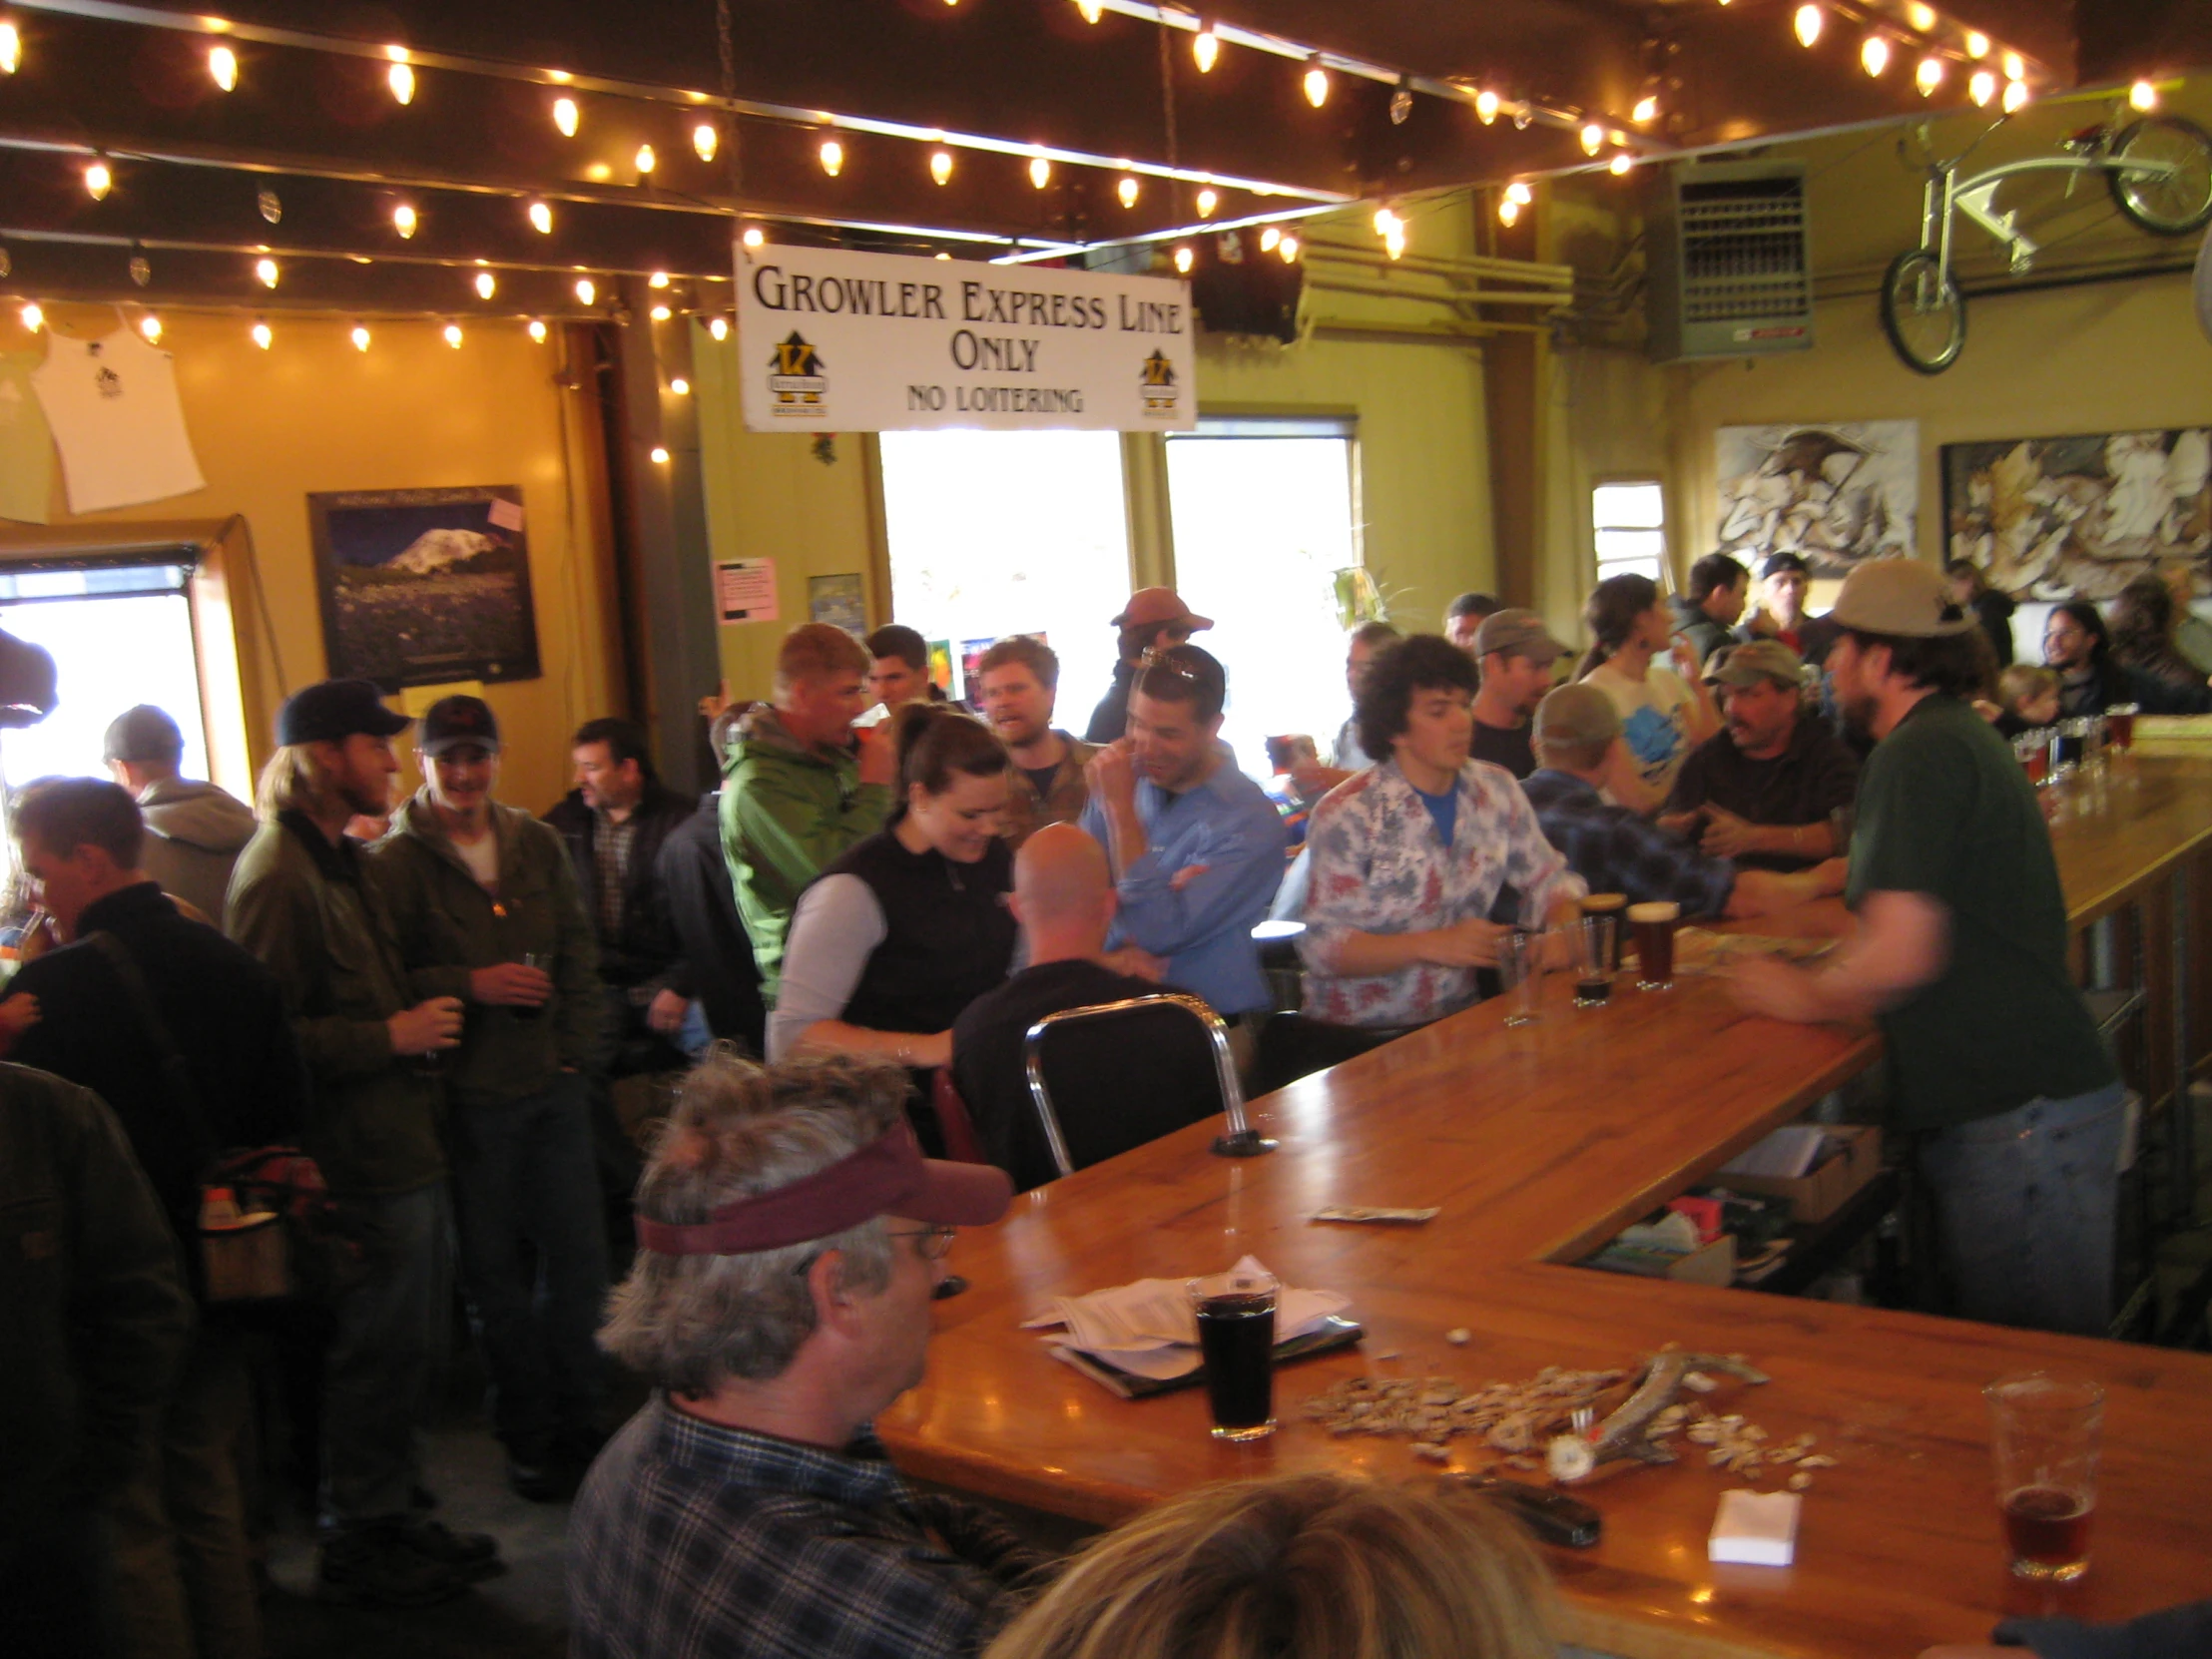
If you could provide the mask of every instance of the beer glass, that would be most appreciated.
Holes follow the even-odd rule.
[[[2131,751],[2136,718],[2140,711],[2138,705],[2130,703],[2111,706],[2105,712],[2106,730],[2111,750],[2123,757]]]
[[[2053,1583],[2071,1582],[2087,1570],[2104,1392],[2095,1382],[2037,1372],[2005,1376],[1983,1389],[1990,1408],[1996,1487],[2013,1576]]]
[[[1601,1006],[1608,1003],[1613,982],[1617,932],[1619,917],[1603,912],[1581,916],[1576,928],[1577,964],[1574,1005],[1579,1008]]]
[[[1546,937],[1543,931],[1515,928],[1501,937],[1499,965],[1510,999],[1505,1025],[1511,1027],[1533,1022],[1538,1016]]]
[[[1624,893],[1591,893],[1580,901],[1580,911],[1585,916],[1608,915],[1614,920],[1613,930],[1611,968],[1616,975],[1622,967],[1625,938],[1625,923],[1623,915],[1627,901]]]
[[[548,952],[524,952],[519,958],[522,964],[550,974],[551,970],[551,958]],[[534,1005],[511,1005],[509,1011],[514,1017],[523,1020],[536,1020],[544,1014],[550,1003],[542,1003]]]
[[[1193,1304],[1215,1438],[1240,1442],[1265,1438],[1276,1429],[1273,1407],[1273,1368],[1279,1282],[1266,1273],[1232,1271],[1189,1280],[1187,1290]]]
[[[1680,904],[1673,901],[1654,901],[1629,905],[1626,914],[1634,932],[1639,960],[1638,990],[1662,991],[1673,989],[1674,937],[1680,914]]]

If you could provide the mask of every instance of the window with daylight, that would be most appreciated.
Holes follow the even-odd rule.
[[[1272,735],[1309,734],[1324,761],[1350,709],[1342,668],[1346,649],[1338,597],[1338,573],[1360,564],[1355,429],[1350,419],[1202,419],[1195,434],[1170,434],[1167,448],[1177,590],[1190,609],[1214,619],[1215,627],[1195,640],[1225,664],[1229,697],[1223,732],[1244,772],[1265,780],[1271,773],[1264,741]]]
[[[1657,479],[1612,480],[1595,486],[1592,493],[1596,580],[1623,574],[1641,574],[1663,585],[1666,550],[1664,491]]]
[[[882,433],[880,445],[894,620],[949,648],[953,697],[963,697],[962,654],[1014,633],[1042,635],[1062,663],[1055,724],[1080,735],[1111,680],[1117,638],[1110,623],[1132,591],[1120,435],[1114,432],[945,430]]]

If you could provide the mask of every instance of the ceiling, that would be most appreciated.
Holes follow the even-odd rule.
[[[2211,0],[1945,0],[1932,18],[1905,0],[1823,0],[1825,27],[1810,48],[1795,37],[1798,0],[1208,0],[1203,16],[1220,45],[1210,73],[1194,61],[1199,10],[1103,0],[1092,23],[1076,0],[237,0],[216,17],[166,0],[0,0],[20,39],[20,65],[0,78],[0,293],[385,314],[600,314],[624,274],[671,273],[681,307],[725,306],[734,222],[773,237],[984,257],[1037,256],[1435,190],[1881,122],[1967,104],[1969,30],[1990,36],[1985,67],[2013,52],[2034,95],[2212,65]],[[1931,50],[1950,55],[1933,97],[1916,91],[1912,65]],[[1897,42],[1880,79],[1860,67],[1870,29]],[[236,53],[236,87],[224,91],[209,69],[212,46]],[[96,159],[113,172],[105,200],[88,195],[83,172]],[[1330,74],[1319,109],[1304,90],[1315,52]],[[394,96],[394,57],[405,59],[411,99]],[[575,102],[574,134],[555,124],[559,98]],[[274,290],[254,275],[263,257],[277,262]],[[702,123],[716,134],[712,160],[694,146]],[[1486,91],[1503,105],[1486,124],[1475,101]],[[842,147],[834,177],[822,161],[826,139]]]

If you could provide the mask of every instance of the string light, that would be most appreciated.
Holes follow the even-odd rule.
[[[2023,81],[2026,76],[2026,65],[2019,53],[2007,51],[2002,57],[2002,68],[2005,78],[2009,81]]]
[[[1300,247],[1299,239],[1293,234],[1285,233],[1276,249],[1285,264],[1295,263],[1299,257]]]
[[[537,343],[544,343],[548,336],[548,329],[546,324],[541,318],[532,317],[527,324],[527,331],[531,339]]]
[[[163,335],[163,325],[158,315],[149,312],[140,318],[138,327],[143,337],[151,343],[158,342]]]
[[[1400,223],[1394,225],[1384,234],[1384,244],[1386,255],[1390,260],[1395,261],[1402,257],[1406,246],[1404,226]]]
[[[265,287],[275,289],[279,281],[279,271],[276,263],[274,259],[266,257],[258,261],[254,269],[257,277]]]
[[[1991,48],[1991,43],[1988,36],[1978,31],[1969,31],[1964,38],[1964,49],[1968,59],[1979,60],[1987,56]]]
[[[23,303],[19,313],[20,320],[25,329],[34,333],[40,330],[44,322],[43,308],[35,301]]]
[[[1624,152],[1614,156],[1609,164],[1609,170],[1616,178],[1627,175],[1635,164],[1635,158]]]
[[[1485,89],[1478,92],[1475,99],[1475,109],[1479,120],[1486,126],[1494,123],[1499,111],[1501,102],[1498,93]]]
[[[950,152],[940,149],[932,153],[929,160],[929,172],[934,182],[939,186],[946,185],[953,172],[953,158]]]
[[[671,278],[668,273],[664,271],[655,271],[648,276],[648,287],[655,289],[664,289],[670,286]]]
[[[634,159],[635,170],[642,176],[650,176],[657,165],[657,157],[651,144],[643,144],[639,148]]]
[[[1212,187],[1201,189],[1194,202],[1200,218],[1210,218],[1219,206],[1219,195]]]
[[[1985,107],[1996,94],[1996,76],[1985,68],[1974,72],[1969,78],[1968,91],[1972,103],[1978,107]]]
[[[21,38],[18,26],[13,23],[0,23],[0,73],[13,74],[19,69],[21,61]]]
[[[1387,237],[1391,231],[1401,225],[1401,221],[1391,208],[1386,206],[1377,210],[1373,218],[1373,226],[1377,234],[1382,237]]]
[[[1331,77],[1317,54],[1311,61],[1303,80],[1305,94],[1310,104],[1318,109],[1326,104],[1331,88]]]
[[[2157,88],[2148,79],[2139,79],[2130,86],[2128,100],[2131,107],[2138,112],[2149,112],[2157,107],[2159,100]]]
[[[410,66],[403,62],[393,63],[388,73],[387,80],[389,88],[396,102],[403,106],[410,105],[415,93],[415,76]]]
[[[1051,176],[1051,162],[1041,155],[1032,158],[1028,167],[1028,175],[1034,189],[1043,190],[1047,185]]]
[[[364,353],[368,350],[371,340],[370,330],[364,324],[356,324],[350,331],[350,339],[356,350]]]
[[[1219,43],[1211,22],[1202,22],[1193,40],[1193,55],[1196,66],[1201,74],[1209,73],[1218,59]]]
[[[1659,112],[1658,98],[1653,94],[1644,94],[1632,108],[1631,119],[1635,124],[1646,125],[1655,120]]]
[[[1519,206],[1528,206],[1533,202],[1531,187],[1522,181],[1513,181],[1506,189],[1505,198]]]
[[[1878,32],[1869,34],[1863,42],[1860,55],[1863,68],[1869,76],[1879,78],[1887,71],[1891,58],[1891,46],[1888,37]]]
[[[725,317],[718,315],[709,320],[708,330],[712,338],[719,342],[727,340],[729,332],[729,323]]]
[[[542,201],[534,201],[528,206],[527,215],[530,224],[538,233],[549,235],[553,228],[553,217],[549,205]]]
[[[695,151],[702,161],[712,163],[719,151],[719,129],[711,123],[701,123],[695,127],[692,137]]]
[[[463,330],[457,322],[449,321],[442,328],[442,337],[448,346],[457,349],[461,346],[463,339]]]
[[[671,307],[664,303],[652,305],[649,314],[652,321],[661,322],[670,320],[673,314]]]
[[[1938,56],[1932,54],[1922,59],[1916,70],[1916,84],[1923,97],[1931,96],[1942,83],[1945,73],[1944,61]]]
[[[763,247],[766,241],[765,232],[758,226],[746,228],[742,238],[743,245],[749,250],[757,250]]]
[[[1931,33],[1936,27],[1937,17],[1933,8],[1919,0],[1914,0],[1907,8],[1907,17],[1913,29],[1923,34]]]
[[[1123,209],[1132,209],[1138,200],[1140,190],[1139,181],[1133,176],[1125,175],[1117,182],[1116,195]]]
[[[821,166],[828,176],[835,179],[840,173],[844,158],[844,151],[840,142],[832,138],[824,141],[820,146],[819,155]]]
[[[669,387],[672,394],[681,396],[690,394],[691,388],[688,379],[678,376],[671,379]]]
[[[1100,20],[1103,8],[1098,0],[1075,0],[1077,10],[1087,24],[1096,25]]]
[[[1580,130],[1579,137],[1581,146],[1587,156],[1595,157],[1602,147],[1605,135],[1603,127],[1596,123],[1586,123]]]
[[[1259,245],[1262,252],[1274,252],[1279,245],[1282,237],[1281,229],[1272,225],[1265,228],[1262,232]]]
[[[474,278],[474,288],[481,299],[490,300],[496,292],[497,282],[492,273],[486,271],[478,273]]]
[[[1825,21],[1825,14],[1819,5],[1809,3],[1799,7],[1795,14],[1794,23],[1795,35],[1803,47],[1810,48],[1816,44],[1822,33]]]
[[[580,127],[579,107],[573,98],[562,96],[554,101],[552,108],[552,119],[558,131],[565,137],[574,138]]]
[[[574,284],[574,291],[579,302],[588,308],[596,302],[597,291],[595,282],[590,277],[579,277]]]
[[[96,202],[105,200],[113,187],[113,173],[105,158],[97,158],[84,167],[83,180],[87,193]]]
[[[1188,275],[1192,269],[1195,257],[1192,249],[1186,245],[1174,249],[1173,264],[1179,274]]]
[[[1521,205],[1509,195],[1499,201],[1498,218],[1503,225],[1510,227],[1516,223],[1520,215]]]
[[[2006,114],[2014,114],[2029,101],[2029,89],[2025,81],[2015,80],[2007,83],[2004,90],[2001,106]]]
[[[669,463],[671,458],[670,452],[665,446],[655,445],[649,452],[651,461],[657,465],[665,465]]]
[[[274,336],[272,328],[265,319],[257,318],[250,331],[251,338],[258,347],[266,351],[272,348]]]
[[[392,218],[395,231],[402,240],[409,240],[414,236],[418,223],[417,211],[410,205],[402,203],[393,208]]]
[[[228,46],[219,44],[211,48],[208,54],[208,64],[211,77],[220,89],[227,93],[236,89],[239,66],[235,51]]]

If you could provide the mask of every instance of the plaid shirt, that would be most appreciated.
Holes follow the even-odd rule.
[[[606,1447],[580,1491],[569,1525],[570,1659],[921,1659],[974,1653],[1019,1606],[1009,1586],[1043,1560],[993,1516],[947,1497],[912,1493],[867,1431],[841,1453],[692,1418],[657,1394]]]
[[[1547,839],[1565,854],[1569,866],[1584,878],[1592,892],[1623,892],[1631,903],[1674,899],[1688,917],[1723,915],[1736,878],[1735,865],[1727,859],[1708,855],[1686,840],[1670,834],[1626,809],[1603,801],[1594,786],[1561,772],[1543,768],[1522,785]]]
[[[621,933],[629,858],[638,823],[635,811],[618,823],[603,809],[593,809],[593,853],[597,879],[594,897],[599,934],[602,940],[616,939]]]

